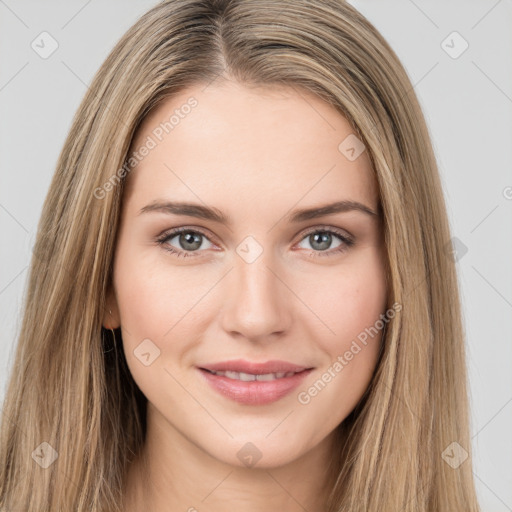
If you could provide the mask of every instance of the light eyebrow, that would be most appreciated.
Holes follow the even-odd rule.
[[[157,212],[170,214],[190,216],[213,221],[218,223],[230,225],[231,219],[216,208],[209,207],[199,204],[182,202],[162,201],[155,201],[141,208],[138,215],[150,212]],[[288,222],[296,223],[338,213],[353,211],[357,211],[378,219],[379,214],[364,204],[355,201],[343,200],[332,203],[309,208],[296,210],[285,217]]]
[[[195,217],[213,221],[224,224],[230,224],[232,220],[217,209],[193,203],[163,201],[155,201],[152,203],[147,205],[140,210],[138,215],[150,212],[158,212],[179,215],[183,215]]]
[[[328,215],[345,212],[353,211],[357,211],[373,217],[378,218],[380,214],[369,207],[357,201],[342,200],[333,203],[304,209],[296,210],[286,217],[291,222],[296,223]]]

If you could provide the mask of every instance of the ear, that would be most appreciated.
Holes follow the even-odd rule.
[[[112,285],[110,285],[107,292],[106,300],[106,304],[103,319],[103,326],[107,329],[115,329],[120,327],[120,319],[119,310],[116,297]]]

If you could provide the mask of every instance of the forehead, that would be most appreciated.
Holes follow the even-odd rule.
[[[190,87],[165,100],[146,117],[138,129],[128,156],[146,146],[150,149],[129,174],[125,194],[139,203],[167,195],[176,199],[176,195],[207,201],[211,197],[221,198],[223,194],[235,201],[235,196],[243,205],[246,200],[258,198],[269,202],[282,201],[293,204],[307,196],[311,201],[329,199],[354,199],[375,207],[378,200],[376,183],[367,152],[363,150],[357,158],[347,158],[346,145],[361,144],[356,149],[364,148],[346,119],[333,107],[311,93],[295,87],[283,86],[248,87],[234,82],[228,81],[207,86],[203,84]]]

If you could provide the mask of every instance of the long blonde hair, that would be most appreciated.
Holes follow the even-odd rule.
[[[160,3],[143,15],[118,42],[95,76],[77,112],[59,158],[41,216],[31,264],[22,323],[2,413],[0,448],[0,510],[105,512],[120,511],[126,468],[144,444],[146,401],[127,368],[123,350],[112,343],[112,334],[102,327],[120,213],[124,179],[99,197],[98,192],[126,162],[134,135],[144,117],[164,99],[191,85],[210,82],[226,74],[249,86],[282,84],[313,92],[344,115],[369,152],[380,193],[389,277],[389,304],[398,303],[403,309],[389,323],[375,374],[362,400],[336,431],[340,434],[331,464],[333,482],[328,511],[479,512],[472,472],[465,351],[456,268],[450,252],[450,231],[439,175],[426,124],[410,81],[397,56],[371,23],[349,4],[336,0],[174,0]],[[449,464],[449,458],[466,451],[470,456],[459,465]]]

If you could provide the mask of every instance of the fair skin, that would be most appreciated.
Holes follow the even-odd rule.
[[[114,263],[113,289],[109,294],[105,327],[121,327],[124,350],[134,380],[148,399],[147,436],[142,455],[148,466],[143,470],[140,457],[130,466],[127,478],[125,511],[225,511],[227,503],[238,512],[325,510],[327,472],[335,429],[354,408],[368,386],[376,366],[382,336],[373,337],[308,404],[299,402],[297,394],[308,390],[366,328],[373,325],[386,309],[385,253],[380,218],[354,209],[293,222],[288,217],[297,210],[316,207],[343,200],[355,201],[377,212],[378,190],[366,150],[351,162],[337,147],[354,130],[338,112],[313,94],[293,88],[248,88],[228,79],[211,84],[191,87],[163,103],[143,121],[132,147],[139,148],[155,129],[193,96],[198,102],[129,174],[124,195]],[[247,405],[222,395],[203,379],[198,366],[234,359],[262,362],[278,359],[313,369],[296,390],[271,403]],[[152,202],[181,201],[214,208],[230,218],[230,223],[162,211],[139,212]],[[133,352],[147,338],[146,352],[159,348],[160,354],[148,367]],[[249,263],[236,249],[250,235],[253,240],[250,251],[261,249],[261,255]],[[160,245],[156,240],[178,226],[191,229],[188,238],[173,233]],[[256,464],[249,466],[239,454],[260,454]],[[355,241],[350,247],[336,232]],[[181,252],[172,255],[165,247]]]

